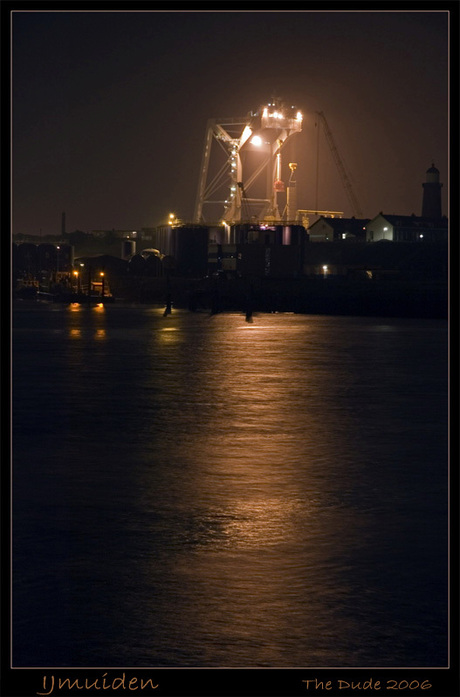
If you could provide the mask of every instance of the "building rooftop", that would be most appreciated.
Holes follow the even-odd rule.
[[[368,223],[370,222],[370,218],[332,218],[321,216],[321,218],[310,226],[311,227],[320,221],[326,222],[335,230],[339,232],[342,231],[350,230],[355,227],[360,229]]]
[[[435,218],[423,217],[414,215],[408,216],[380,213],[390,224],[396,227],[405,226],[403,227],[426,228],[447,228],[448,224],[447,217],[443,216],[442,218]]]

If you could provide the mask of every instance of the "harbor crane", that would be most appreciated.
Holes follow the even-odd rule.
[[[326,118],[323,112],[316,112],[323,127],[326,138],[344,187],[354,215],[358,218],[362,218],[363,216],[360,205],[356,196],[342,160]],[[319,131],[318,133],[318,143],[319,141]],[[318,171],[317,173],[317,180],[318,178]]]
[[[279,219],[278,195],[285,190],[281,178],[281,151],[290,137],[302,130],[302,114],[293,106],[287,106],[279,100],[274,100],[244,117],[209,119],[207,126],[194,215],[195,223],[204,223],[207,218],[207,211],[211,210],[211,221],[219,220],[229,225],[242,222],[242,208],[249,212],[251,218],[270,220]],[[254,187],[259,195],[249,198],[248,191]]]

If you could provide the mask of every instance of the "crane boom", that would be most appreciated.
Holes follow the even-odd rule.
[[[331,152],[336,164],[337,168],[350,203],[352,207],[353,212],[356,217],[361,218],[362,216],[360,205],[354,192],[337,147],[325,116],[323,112],[317,112],[317,114],[320,118],[323,125],[324,130]]]

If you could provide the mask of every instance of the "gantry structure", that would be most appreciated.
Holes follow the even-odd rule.
[[[293,106],[287,106],[279,100],[272,101],[244,117],[210,119],[207,124],[194,217],[196,223],[222,222],[230,225],[252,220],[277,220],[281,218],[279,208],[279,194],[285,190],[281,177],[281,153],[288,139],[302,130],[302,114]],[[251,196],[253,192],[260,195]]]

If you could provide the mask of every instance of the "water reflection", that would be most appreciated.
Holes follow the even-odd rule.
[[[15,408],[22,437],[17,441],[16,488],[20,518],[17,608],[19,659],[24,666],[32,655],[38,665],[223,666],[302,666],[445,665],[444,554],[444,401],[443,333],[435,325],[362,319],[264,315],[247,324],[244,315],[194,315],[175,311],[165,319],[162,309],[110,307],[51,312],[46,327],[19,328]],[[50,630],[38,647],[34,638],[45,625]]]
[[[324,660],[321,651],[323,629],[333,621],[337,651],[346,654],[347,637],[359,631],[352,614],[341,613],[340,608],[350,602],[351,590],[339,572],[344,559],[358,544],[363,522],[359,513],[344,502],[335,479],[334,466],[347,466],[354,417],[343,409],[333,437],[330,428],[337,406],[334,398],[343,388],[348,374],[341,361],[328,360],[326,372],[323,352],[314,348],[327,344],[327,330],[306,328],[303,322],[284,327],[282,323],[243,325],[239,316],[213,318],[212,332],[174,333],[176,341],[168,345],[162,358],[163,372],[156,367],[148,376],[151,392],[180,389],[181,400],[167,413],[175,438],[168,442],[168,473],[158,479],[155,450],[151,451],[152,476],[142,479],[143,504],[150,515],[156,510],[171,536],[167,563],[170,586],[165,602],[176,623],[179,613],[196,661],[243,666],[248,659],[256,665],[320,665]],[[150,580],[158,574],[158,551],[144,570]],[[155,350],[163,352],[163,330],[151,335]],[[158,596],[147,612],[158,627]],[[157,417],[148,426],[153,443],[160,423]],[[176,507],[182,511],[181,525],[177,526]],[[160,617],[169,627],[170,617]]]

